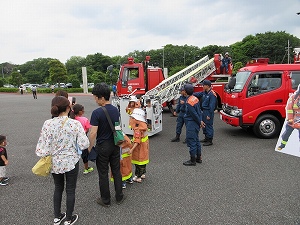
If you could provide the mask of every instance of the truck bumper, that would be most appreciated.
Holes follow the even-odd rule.
[[[223,112],[225,111],[221,110],[220,113],[220,119],[224,121],[224,122],[233,126],[240,126],[240,121],[239,117],[235,117],[227,114]]]

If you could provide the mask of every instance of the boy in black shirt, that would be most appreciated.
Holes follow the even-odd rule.
[[[6,148],[5,148],[7,144],[6,136],[2,135],[0,135],[0,186],[6,186],[8,183],[9,178],[4,176],[6,176],[6,165],[8,165],[7,154]]]

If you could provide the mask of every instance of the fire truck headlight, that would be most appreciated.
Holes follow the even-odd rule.
[[[242,109],[232,109],[231,111],[231,115],[236,116],[242,116]]]

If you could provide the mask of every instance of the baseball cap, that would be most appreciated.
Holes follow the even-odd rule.
[[[203,85],[206,85],[211,86],[211,81],[208,80],[204,80],[203,83]]]
[[[189,84],[185,84],[184,87],[184,89],[188,95],[192,95],[194,90],[194,89],[193,85]]]
[[[180,92],[184,90],[184,85],[182,85],[179,89]]]

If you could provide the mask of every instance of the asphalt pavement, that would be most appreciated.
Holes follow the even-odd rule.
[[[175,135],[176,119],[166,110],[163,114],[163,132],[150,137],[150,162],[147,166],[146,179],[141,183],[128,184],[124,192],[127,198],[121,205],[117,205],[113,197],[111,208],[104,208],[96,203],[96,199],[99,195],[98,178],[96,170],[92,173],[84,175],[81,161],[76,193],[75,213],[79,215],[78,225],[105,224],[136,224],[140,225],[157,224],[286,224],[300,224],[300,182],[299,178],[300,166],[300,158],[275,152],[276,139],[258,139],[252,133],[223,123],[219,118],[218,113],[215,114],[215,137],[212,146],[203,147],[203,163],[193,167],[186,167],[181,164],[189,158],[188,147],[182,143],[185,137],[185,128],[181,137],[181,142],[177,143],[169,142]],[[35,148],[43,122],[50,117],[50,104],[53,94],[38,94],[38,99],[34,100],[31,94],[0,94],[0,133],[7,135],[9,144],[7,148],[9,160],[6,174],[10,177],[9,186],[0,186],[0,224],[18,225],[53,224],[53,204],[52,199],[54,187],[52,176],[44,178],[33,175],[31,169],[38,159],[35,153]],[[86,117],[90,118],[91,113],[97,106],[92,95],[76,94],[69,94],[77,98],[77,102],[84,105]],[[111,183],[111,193],[114,198],[113,182]],[[62,210],[65,210],[65,195],[63,199]],[[90,166],[96,167],[94,163],[90,162]]]

